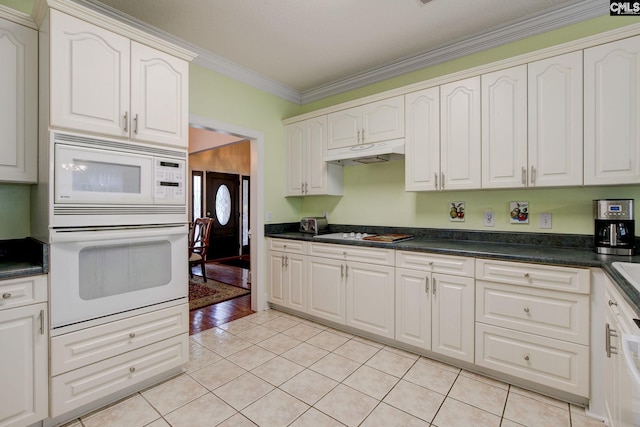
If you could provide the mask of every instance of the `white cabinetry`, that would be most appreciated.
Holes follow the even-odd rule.
[[[175,57],[98,26],[55,10],[51,10],[50,82],[51,126],[84,131],[118,137],[126,137],[138,141],[153,142],[184,147],[188,145],[188,62]]]
[[[434,87],[405,95],[405,127],[406,131],[405,148],[405,190],[410,191],[434,191],[439,189],[438,185],[440,173],[440,87]]]
[[[385,337],[394,338],[394,251],[387,249],[359,247],[318,243],[311,243],[309,250],[309,302],[308,313],[312,315]]]
[[[640,106],[640,35],[584,50],[584,172],[584,185],[617,184],[627,184],[640,183]]]
[[[396,251],[396,266],[395,313],[396,319],[395,336],[396,340],[451,357],[473,363],[474,359],[474,259],[470,258],[417,253],[413,252]]]
[[[307,288],[306,284],[307,276],[307,243],[300,241],[277,239],[269,239],[268,266],[268,270],[269,302],[303,312],[307,311]]]
[[[187,362],[189,358],[188,333],[189,317],[187,303],[167,308],[53,337],[51,341],[51,417],[56,417],[132,386],[176,368]]]
[[[37,74],[38,36],[36,30],[0,18],[0,166],[0,181],[13,182],[27,182],[32,183],[37,181],[37,111],[38,93]]]
[[[528,160],[529,164],[528,177],[528,186],[542,187],[551,186],[578,186],[583,184],[583,79],[582,52],[578,51],[534,62],[528,64]]]
[[[47,275],[0,281],[0,347],[0,395],[2,399],[0,406],[0,427],[21,427],[35,423],[47,417],[48,413],[48,348]]]
[[[325,115],[285,126],[287,178],[287,196],[312,195],[342,195],[343,189],[343,167],[335,164],[329,164],[323,160],[327,153],[327,116]]]
[[[441,122],[440,131],[441,144],[440,163],[441,167],[439,189],[445,190],[472,189],[481,189],[481,93],[480,76],[440,85],[440,118]]]
[[[604,327],[605,339],[605,351],[604,382],[606,415],[608,420],[607,425],[611,427],[622,427],[636,425],[638,420],[634,420],[633,407],[633,398],[638,389],[634,390],[633,381],[625,363],[623,352],[623,342],[622,338],[624,334],[638,335],[638,328],[631,319],[638,318],[636,314],[625,302],[609,279],[605,277],[605,323]]]
[[[404,96],[395,97],[336,112],[328,114],[328,148],[331,149],[402,138],[404,137]]]
[[[589,270],[574,268],[478,259],[476,263],[476,365],[488,368],[581,396],[589,397],[589,305],[590,279]]]

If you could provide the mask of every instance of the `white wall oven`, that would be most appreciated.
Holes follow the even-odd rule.
[[[104,225],[109,226],[172,223],[186,221],[186,150],[176,150],[145,144],[123,142],[109,139],[57,132],[52,132],[53,157],[52,196],[53,206],[50,221],[51,227],[70,227]]]
[[[105,323],[112,320],[114,315],[127,316],[133,315],[159,304],[170,305],[185,304],[188,296],[188,225],[183,223],[158,225],[99,227],[59,228],[52,231],[50,248],[51,264],[51,289],[50,300],[53,335],[69,329],[68,327],[90,321],[94,324]]]

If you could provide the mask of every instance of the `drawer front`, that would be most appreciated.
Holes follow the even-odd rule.
[[[480,281],[476,282],[476,321],[485,323],[572,342],[585,345],[589,345],[590,300],[588,295],[554,291]]]
[[[382,265],[394,266],[395,258],[393,249],[373,248],[344,245],[340,245],[317,243],[310,243],[309,255],[328,258],[359,262],[370,263]]]
[[[587,294],[590,293],[590,273],[588,269],[514,262],[492,260],[476,259],[476,279],[540,288]]]
[[[47,275],[40,275],[27,277],[9,279],[0,281],[0,310],[18,307],[47,301],[48,288],[47,279]]]
[[[584,397],[589,397],[589,347],[581,345],[478,323],[476,323],[476,364],[491,369]]]
[[[184,304],[156,311],[58,336],[51,339],[51,375],[53,376],[133,350],[181,334],[188,334],[189,326],[189,317],[188,304]]]
[[[51,417],[55,417],[109,395],[178,367],[189,360],[188,334],[178,336],[72,371],[52,378],[50,391],[51,407]]]
[[[307,254],[308,246],[308,242],[302,241],[284,239],[270,238],[268,240],[269,244],[268,245],[269,250],[301,254]]]
[[[430,254],[417,252],[403,251],[396,251],[396,267],[429,272],[446,274],[469,277],[473,277],[475,273],[475,263],[474,258],[454,256]]]

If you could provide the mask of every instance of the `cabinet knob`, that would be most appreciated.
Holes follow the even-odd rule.
[[[10,299],[12,295],[13,294],[6,292],[8,293],[3,293],[2,298],[6,300]]]
[[[129,370],[131,373],[134,373],[136,369],[135,367],[130,367]]]
[[[347,256],[347,252],[345,251],[343,252],[343,256],[347,257],[345,256]]]
[[[525,273],[524,276],[525,278],[529,278],[530,276],[530,274],[529,273]]]
[[[525,313],[529,313],[530,311],[529,307],[525,307],[524,310]]]
[[[609,306],[615,306],[613,305],[617,306],[618,305],[617,302],[613,301],[614,300],[609,300],[608,303]]]
[[[133,338],[137,335],[136,334],[132,332],[132,333],[129,334],[130,339],[131,338]]]
[[[529,361],[530,360],[530,356],[527,354],[528,355],[524,355],[524,359],[525,361]]]

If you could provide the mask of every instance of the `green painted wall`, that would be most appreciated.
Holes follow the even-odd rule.
[[[344,183],[345,189],[343,197],[303,197],[301,216],[317,216],[328,210],[330,223],[374,225],[407,226],[461,229],[589,234],[593,232],[592,200],[598,198],[634,198],[636,206],[640,206],[640,185],[627,186],[551,189],[497,190],[408,193],[404,191],[404,161],[394,163],[346,167],[344,171]],[[639,22],[638,17],[624,18],[604,16],[458,59],[304,105],[299,111],[309,112],[344,102],[514,56]],[[530,201],[530,224],[509,224],[509,201]],[[448,210],[450,201],[464,201],[466,209],[465,222],[449,222]],[[538,213],[552,213],[552,230],[539,230]],[[483,212],[490,209],[495,212],[495,227],[483,227]]]
[[[34,3],[35,5],[35,0],[0,0],[0,4],[4,5],[24,13],[29,14],[31,13]]]
[[[30,186],[19,184],[0,184],[0,239],[11,239],[22,238],[30,236]]]

